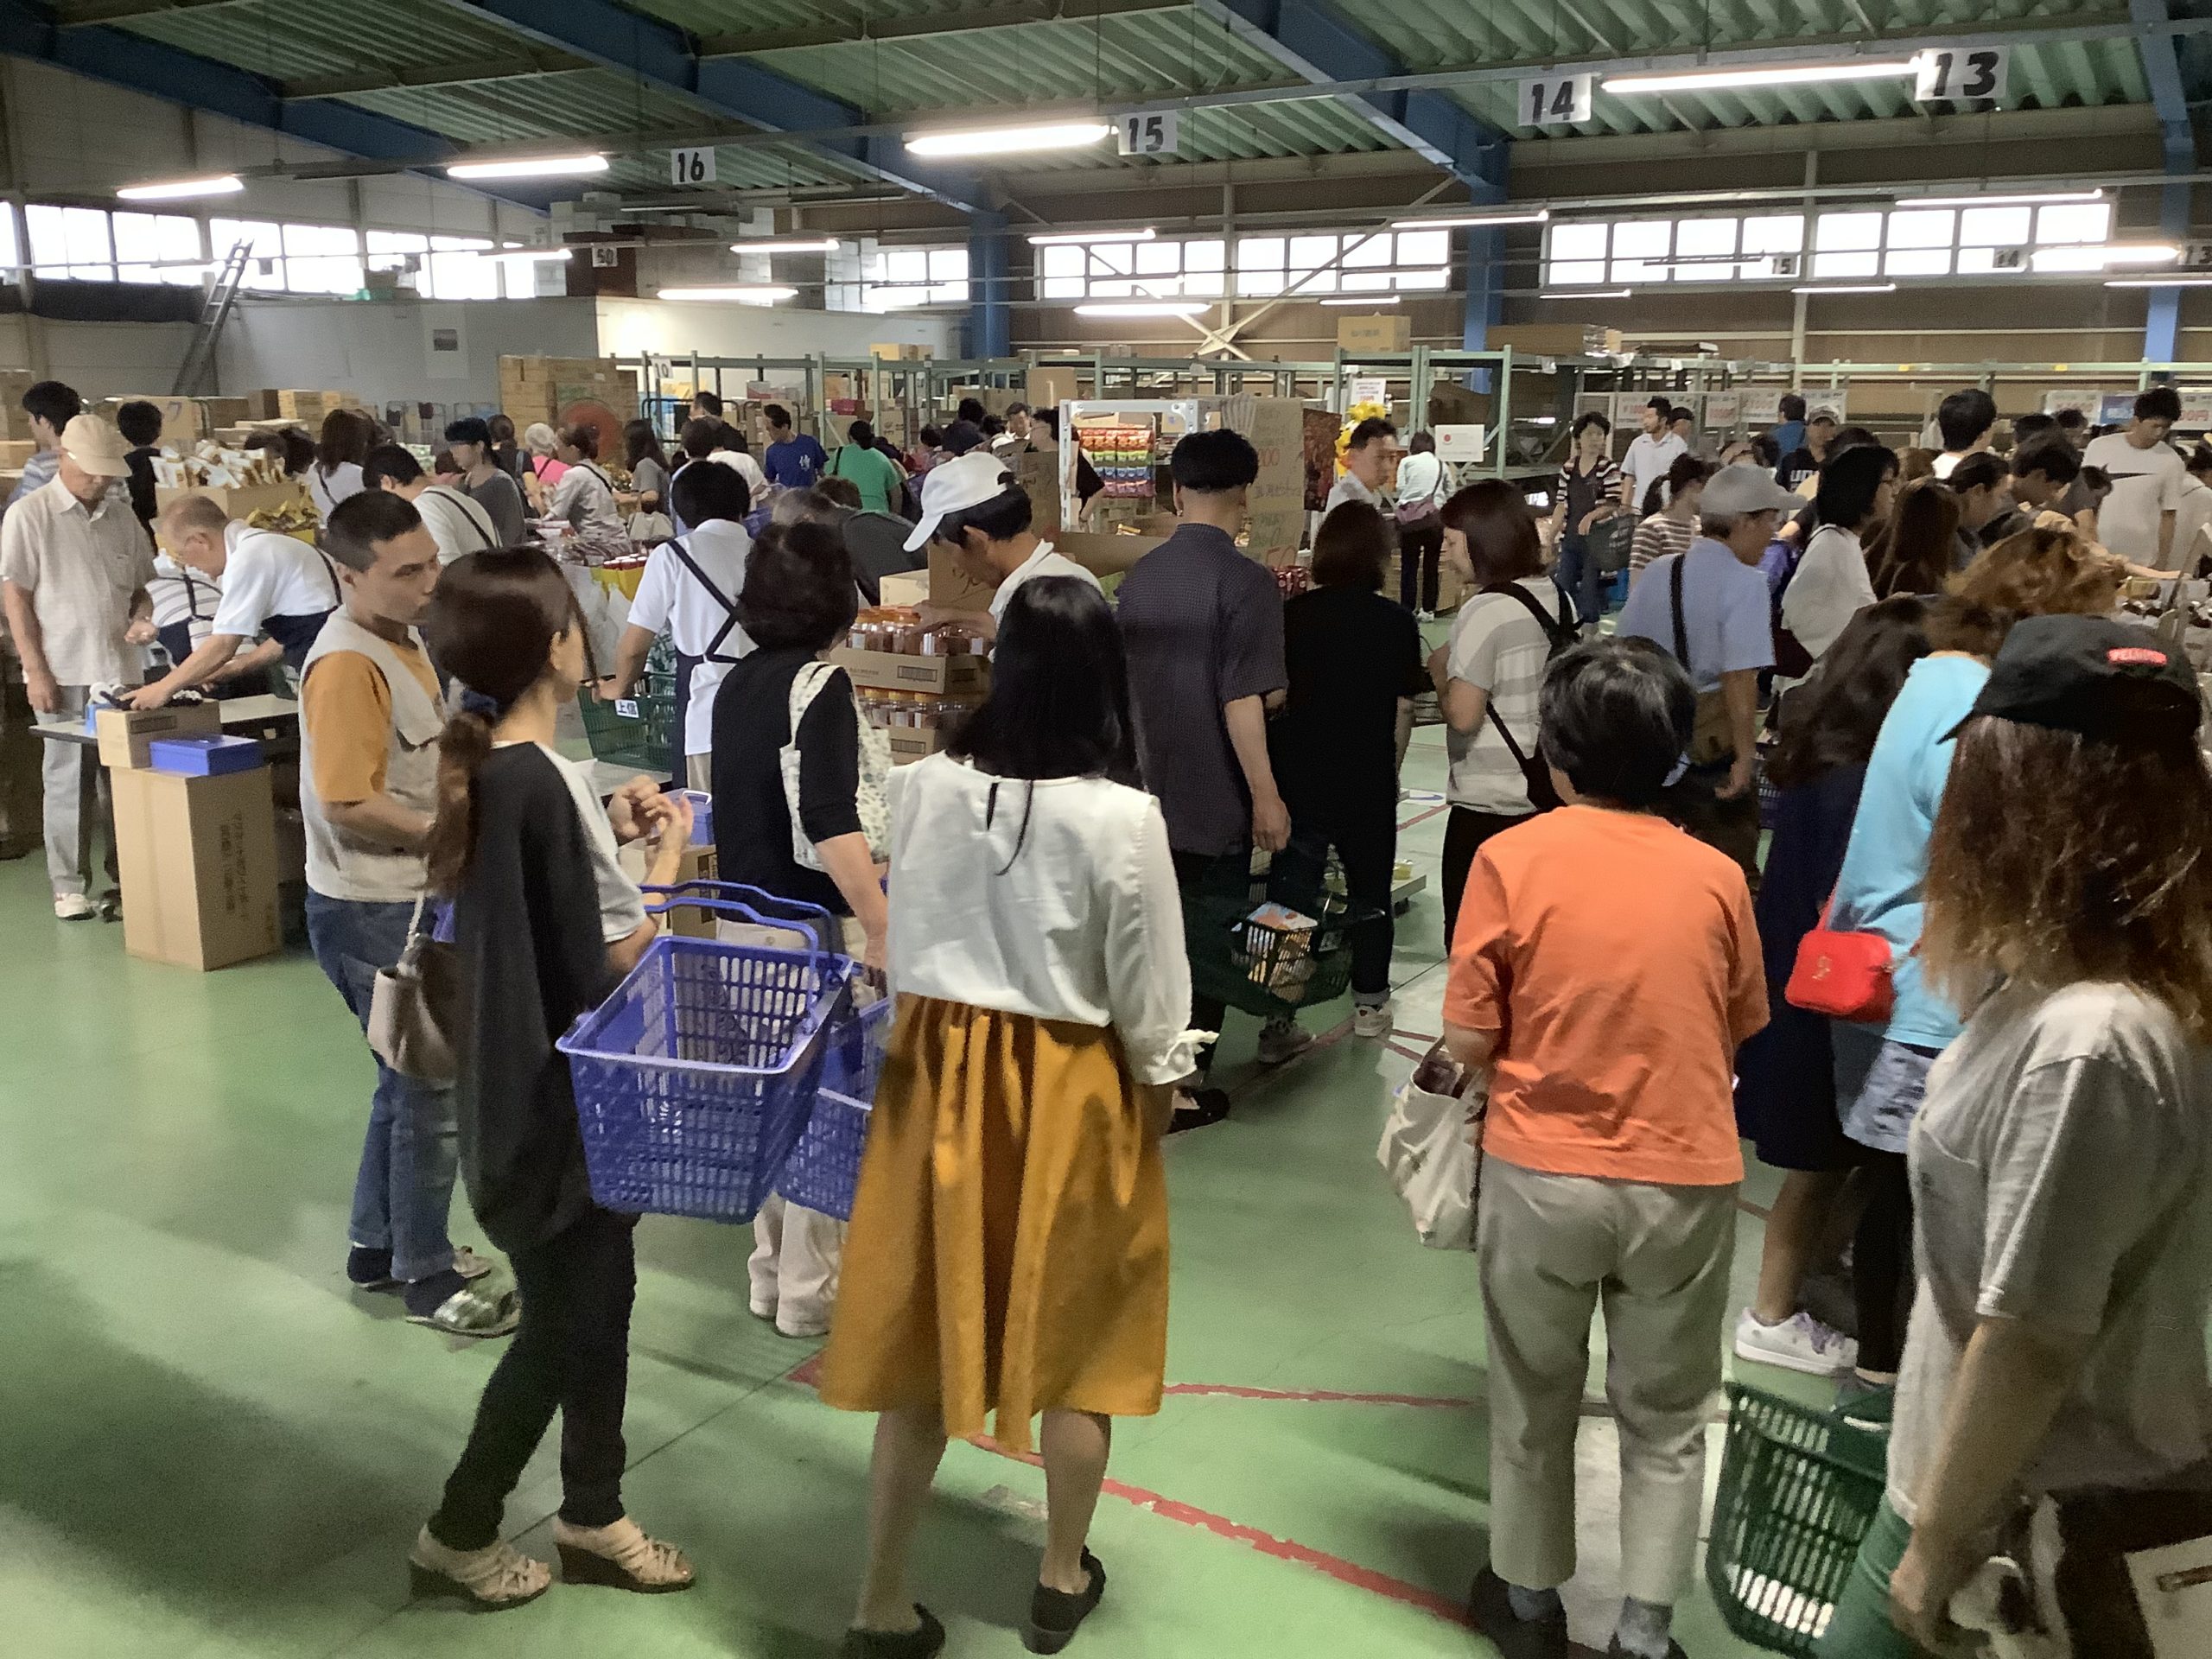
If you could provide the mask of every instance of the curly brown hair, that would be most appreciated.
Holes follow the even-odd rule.
[[[1930,842],[1922,952],[1929,982],[1965,1010],[2000,977],[2046,992],[2086,980],[2117,980],[2164,1001],[2199,1039],[2212,1036],[2212,779],[2193,739],[2111,741],[1988,716],[1974,719],[1960,735]]]
[[[2126,573],[2125,563],[2089,543],[2073,531],[2037,526],[2024,531],[1989,546],[1950,582],[1949,595],[1929,619],[1929,637],[1934,650],[1963,652],[1993,660],[2012,626],[2024,615],[2107,614],[2114,608]]]

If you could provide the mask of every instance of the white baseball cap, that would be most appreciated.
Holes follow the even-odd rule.
[[[904,544],[908,552],[918,551],[928,544],[945,516],[993,501],[1004,495],[1015,481],[1003,458],[980,448],[938,464],[925,474],[921,496],[922,518]]]
[[[1802,499],[1778,486],[1763,467],[1745,464],[1737,464],[1721,467],[1708,476],[1700,501],[1700,512],[1715,517],[1741,517],[1768,511],[1794,512],[1804,505]]]

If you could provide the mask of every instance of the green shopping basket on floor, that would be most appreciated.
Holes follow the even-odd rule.
[[[1707,1560],[1707,1580],[1725,1621],[1735,1634],[1772,1652],[1810,1656],[1824,1634],[1882,1501],[1886,1473],[1866,1437],[1850,1429],[1840,1417],[1732,1382],[1727,1389],[1731,1411]]]
[[[588,688],[580,696],[579,704],[594,759],[611,764],[657,772],[665,768],[672,752],[677,711],[675,707],[677,673],[664,636],[655,644],[633,696],[604,703]]]

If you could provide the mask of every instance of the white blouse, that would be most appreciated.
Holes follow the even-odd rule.
[[[618,510],[610,482],[594,462],[581,461],[570,466],[553,489],[546,516],[569,523],[579,534],[626,534],[626,525]]]
[[[893,990],[999,1011],[1116,1030],[1136,1080],[1166,1085],[1190,1075],[1203,1034],[1190,1031],[1191,988],[1180,902],[1160,808],[1149,794],[1101,779],[999,779],[940,753],[892,773],[888,963]]]
[[[318,461],[309,465],[307,474],[310,496],[321,518],[326,522],[336,505],[362,491],[364,485],[363,469],[359,464],[349,461],[341,462],[327,476]]]
[[[1815,659],[1822,656],[1859,611],[1877,602],[1859,537],[1839,526],[1826,524],[1815,531],[1783,598],[1780,620]]]

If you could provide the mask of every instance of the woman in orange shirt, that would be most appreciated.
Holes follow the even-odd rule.
[[[1702,1493],[1706,1410],[1719,1381],[1741,1160],[1732,1109],[1733,1051],[1768,1019],[1764,976],[1749,893],[1738,866],[1659,816],[1660,797],[1691,736],[1696,696],[1682,670],[1645,640],[1609,639],[1584,643],[1552,664],[1541,693],[1539,741],[1564,806],[1493,836],[1478,852],[1462,899],[1444,1009],[1446,1039],[1457,1059],[1490,1074],[1478,1230],[1491,1397],[1491,1560],[1475,1582],[1476,1625],[1508,1653],[1567,1653],[1560,1586],[1575,1572],[1574,1450],[1592,1313],[1603,1298],[1608,1344],[1607,1393],[1620,1429],[1623,1610],[1611,1652],[1635,1659],[1669,1659],[1671,1613],[1692,1573]]]

